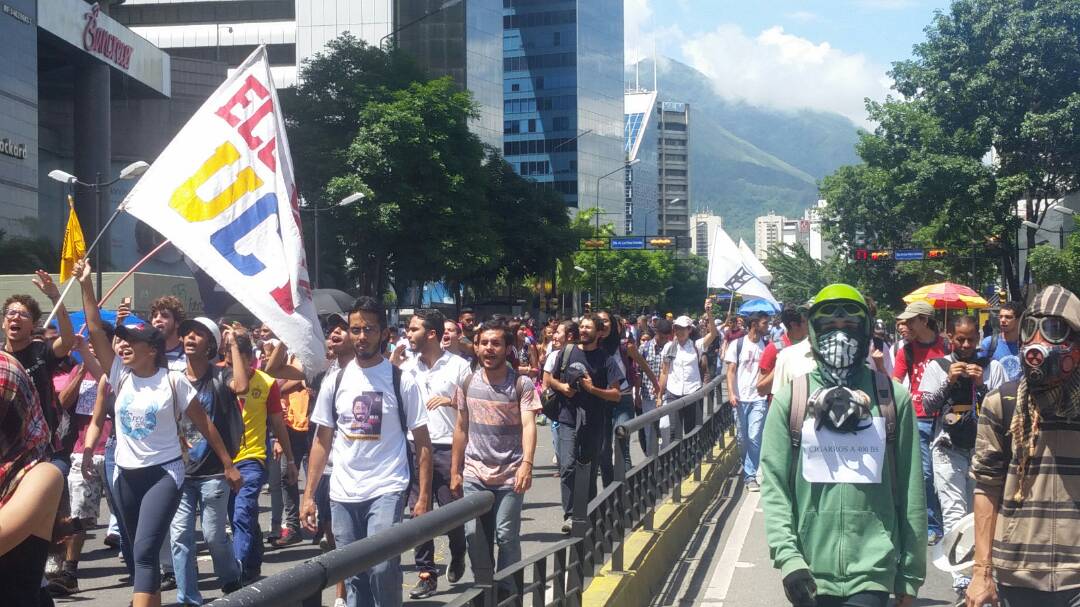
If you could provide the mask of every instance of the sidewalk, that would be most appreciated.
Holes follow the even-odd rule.
[[[674,568],[664,588],[656,594],[651,604],[655,606],[679,605],[684,606],[697,605],[741,607],[782,607],[789,604],[785,597],[779,572],[772,567],[764,529],[764,516],[759,502],[761,494],[744,492],[740,482],[734,488],[738,498],[728,501],[718,500],[710,507],[698,533],[689,544],[681,560]],[[921,606],[952,606],[954,599],[950,577],[928,564],[927,579],[915,604]]]

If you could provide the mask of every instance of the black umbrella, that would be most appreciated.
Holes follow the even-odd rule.
[[[345,292],[335,289],[316,289],[312,291],[314,305],[318,316],[322,317],[329,314],[341,313],[351,309],[355,298]]]

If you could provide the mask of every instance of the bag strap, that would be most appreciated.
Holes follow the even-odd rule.
[[[906,342],[903,349],[906,365],[906,374],[909,379],[910,380],[914,378],[914,349],[911,342]]]
[[[792,456],[789,468],[788,480],[789,490],[794,494],[796,479],[796,472],[799,465],[802,427],[806,417],[809,397],[809,374],[792,379],[791,385],[792,395],[788,422],[790,439],[792,450]]]
[[[397,400],[397,411],[403,435],[407,434],[408,430],[407,426],[405,408],[405,403],[401,393],[402,372],[399,367],[392,365],[392,379],[395,396]]]
[[[886,431],[887,456],[891,463],[891,482],[893,495],[897,496],[898,471],[896,438],[897,412],[893,390],[893,380],[885,374],[877,371],[873,371],[879,411],[885,419]]]
[[[339,366],[335,378],[333,390],[331,397],[331,410],[336,432],[337,417],[336,400],[345,369],[345,367]]]

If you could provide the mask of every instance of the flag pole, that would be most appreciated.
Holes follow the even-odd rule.
[[[118,287],[122,284],[134,273],[164,247],[172,242],[166,239],[141,259],[133,265],[133,267],[118,280],[114,284],[101,298],[98,303],[99,308],[111,297]]]
[[[97,235],[85,252],[83,257],[88,257],[108,230],[111,225],[125,208],[125,204],[121,203]],[[52,310],[46,319],[43,326],[48,326],[55,317],[57,310],[64,300],[73,285],[76,281],[74,277],[68,277],[67,281],[57,301]],[[61,281],[66,277],[60,276]]]

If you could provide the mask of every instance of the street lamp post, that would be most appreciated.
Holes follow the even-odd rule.
[[[446,0],[436,9],[426,13],[417,18],[410,21],[392,30],[387,34],[380,38],[378,47],[383,50],[384,44],[389,38],[393,38],[395,47],[397,42],[396,34],[401,31],[416,24],[425,19],[441,12],[447,9],[462,3],[464,0]]]
[[[624,162],[622,166],[608,173],[597,178],[596,183],[595,214],[595,235],[598,237],[600,233],[600,211],[599,207],[600,197],[600,184],[602,180],[621,171],[625,172],[626,169],[640,162],[640,159],[635,159],[628,162]],[[599,249],[596,249],[594,274],[595,284],[595,297],[598,306],[600,293],[599,280],[599,263],[600,259],[599,254]]]
[[[102,214],[102,191],[107,189],[118,181],[134,179],[140,176],[149,169],[149,164],[140,160],[127,165],[116,178],[106,182],[102,182],[102,175],[98,173],[93,183],[84,182],[67,172],[57,169],[52,170],[48,175],[50,179],[72,186],[78,185],[93,190],[95,194],[95,227],[101,226]],[[93,253],[92,262],[96,272],[96,286],[98,295],[102,294],[102,265],[99,261],[100,257],[97,253],[96,246],[123,208],[121,204],[100,230],[86,251],[86,255]],[[65,281],[68,277],[60,276],[60,282]]]
[[[319,208],[317,204],[310,208],[304,207],[300,209],[312,213],[314,224],[314,276],[312,281],[314,288],[319,288],[320,276],[319,220],[318,213],[332,209],[350,205],[361,200],[366,196],[362,193],[357,192],[347,196],[335,204]]]

